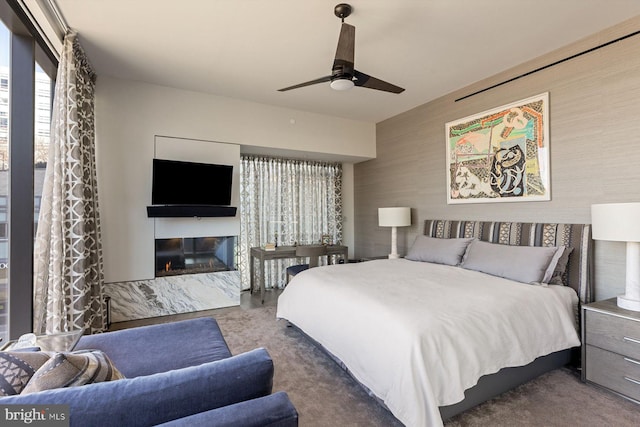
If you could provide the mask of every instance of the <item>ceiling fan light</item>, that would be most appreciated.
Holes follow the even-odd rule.
[[[351,89],[354,85],[354,82],[350,79],[344,78],[340,78],[342,79],[337,79],[333,80],[330,84],[331,88],[335,90],[342,91]]]

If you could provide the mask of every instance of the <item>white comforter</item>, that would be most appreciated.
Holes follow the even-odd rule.
[[[437,407],[456,403],[464,399],[464,390],[475,385],[482,375],[494,373],[504,367],[525,365],[540,356],[579,345],[573,308],[577,301],[576,292],[567,287],[528,285],[460,268],[397,259],[314,268],[297,275],[278,298],[277,317],[289,320],[342,361],[355,377],[381,399],[393,414],[407,426],[437,426],[443,424]]]

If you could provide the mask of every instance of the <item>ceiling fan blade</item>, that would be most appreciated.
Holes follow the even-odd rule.
[[[405,89],[384,81],[355,70],[354,71],[354,75],[355,79],[354,82],[355,86],[358,86],[373,89],[389,92],[393,93],[398,94],[404,91]]]
[[[355,27],[349,24],[343,22],[342,25],[339,38],[335,56],[335,61],[342,61],[349,63],[353,66],[354,62],[355,36]]]
[[[328,82],[332,80],[332,76],[326,76],[317,79],[302,83],[287,87],[286,88],[278,89],[278,91],[282,92],[290,90],[308,86],[320,83]]]

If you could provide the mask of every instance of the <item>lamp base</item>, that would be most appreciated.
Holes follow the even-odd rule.
[[[633,311],[640,311],[640,300],[633,299],[629,298],[625,295],[621,296],[617,296],[617,305],[622,308]]]
[[[388,255],[388,259],[399,259],[400,257],[400,255],[396,253],[392,253]]]

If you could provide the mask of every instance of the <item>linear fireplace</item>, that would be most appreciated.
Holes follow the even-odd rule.
[[[215,237],[155,239],[155,277],[172,276],[177,275],[236,270],[235,265],[235,258],[236,236],[221,236]]]

